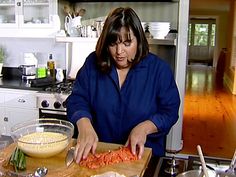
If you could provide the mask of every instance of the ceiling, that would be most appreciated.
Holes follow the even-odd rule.
[[[190,10],[195,10],[199,9],[204,10],[215,10],[224,11],[228,11],[229,9],[230,0],[190,0]]]

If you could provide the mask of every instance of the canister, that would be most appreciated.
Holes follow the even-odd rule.
[[[37,72],[37,78],[43,78],[47,76],[47,70],[45,65],[38,65]]]

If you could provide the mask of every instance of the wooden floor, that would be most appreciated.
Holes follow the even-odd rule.
[[[193,65],[188,67],[187,71],[186,84],[186,94],[184,102],[183,135],[183,139],[184,143],[182,151],[179,153],[190,154],[197,154],[196,146],[201,144],[202,150],[204,155],[225,158],[232,158],[233,155],[236,148],[236,96],[233,95],[223,86],[221,81],[216,81],[215,72],[211,67],[201,65]]]

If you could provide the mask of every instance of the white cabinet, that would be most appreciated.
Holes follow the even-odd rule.
[[[11,131],[11,127],[18,123],[20,123],[29,120],[37,119],[39,116],[39,112],[37,108],[36,107],[36,98],[35,91],[31,91],[12,89],[0,89],[0,125],[2,134],[9,135]]]
[[[55,33],[60,30],[60,20],[57,14],[57,0],[0,0],[0,37],[41,37],[54,36]]]

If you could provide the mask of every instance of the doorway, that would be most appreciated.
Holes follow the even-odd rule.
[[[188,41],[189,48],[189,52],[188,63],[189,65],[197,63],[200,64],[208,65],[209,66],[213,66],[213,62],[215,46],[216,28],[216,20],[211,18],[207,19],[201,18],[191,18],[189,24],[189,43]]]

